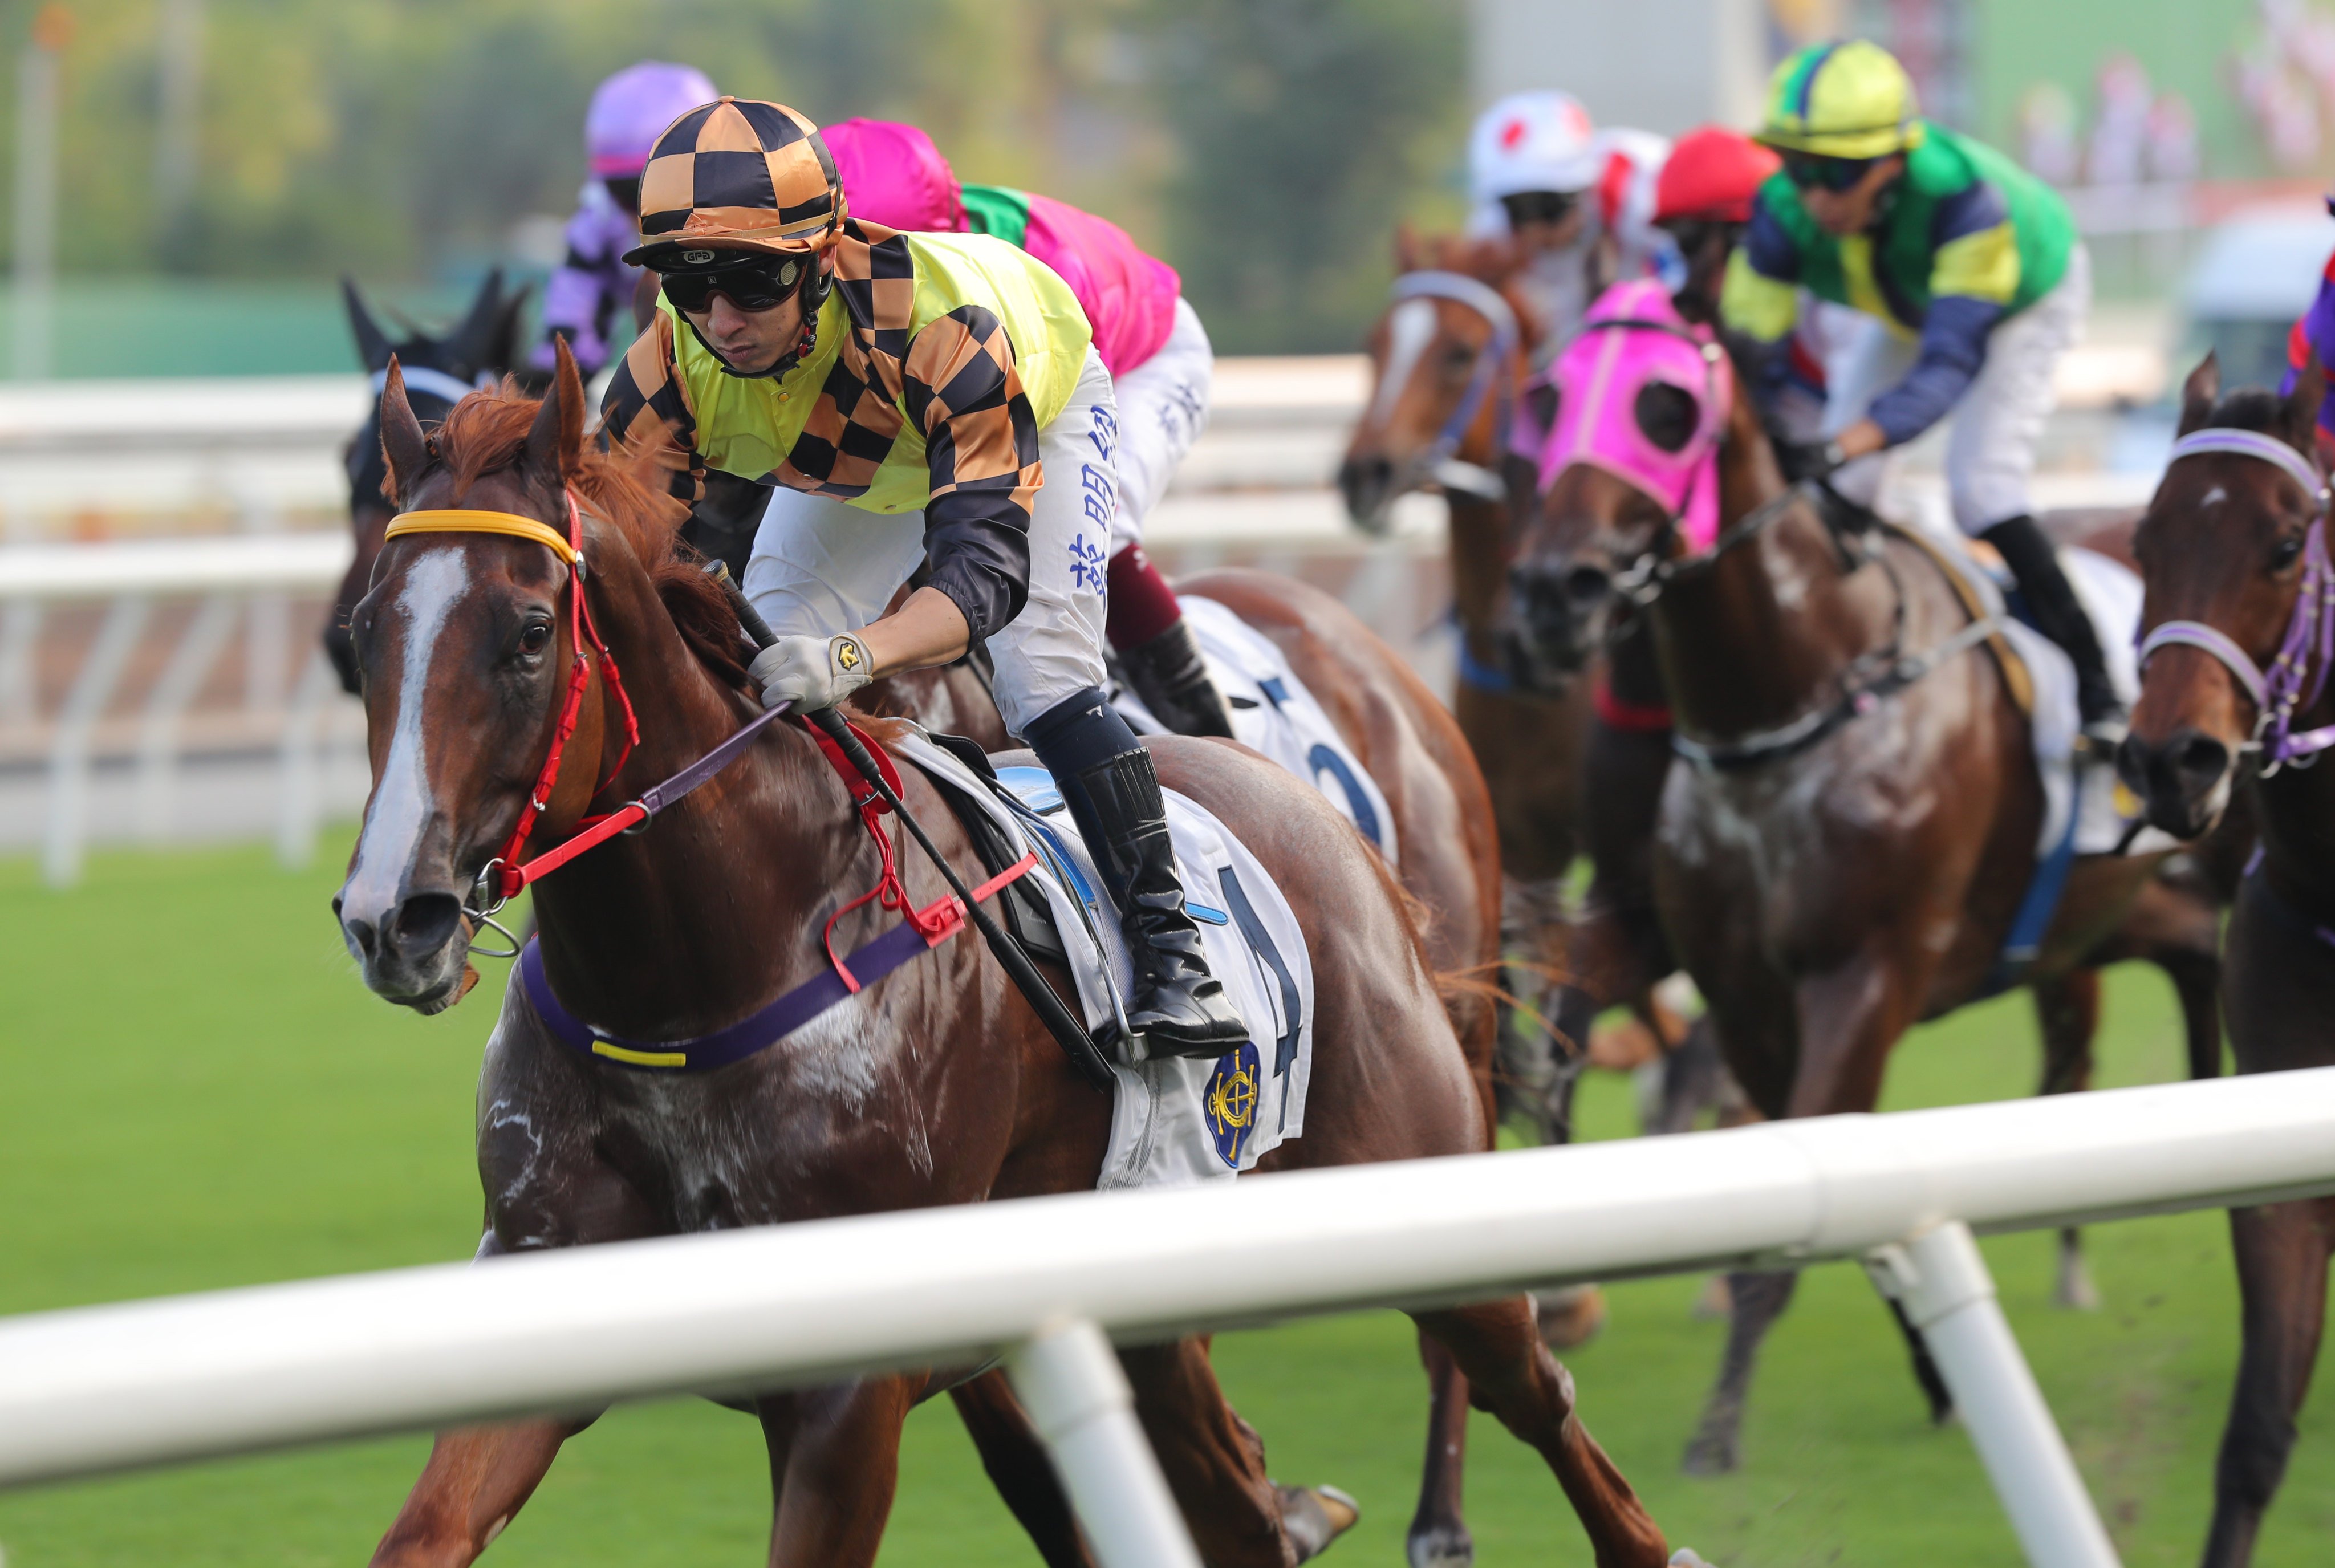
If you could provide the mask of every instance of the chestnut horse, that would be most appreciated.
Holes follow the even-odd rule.
[[[728,601],[672,547],[674,519],[643,479],[656,464],[586,450],[582,389],[566,358],[544,403],[480,393],[427,441],[392,378],[383,433],[395,491],[406,510],[463,508],[562,526],[581,499],[584,579],[529,538],[433,532],[391,539],[352,624],[364,683],[375,784],[335,914],[371,989],[418,1011],[451,1006],[466,986],[464,898],[516,823],[550,750],[578,629],[563,608],[571,588],[586,600],[642,722],[637,747],[619,748],[620,701],[598,662],[532,846],[549,847],[595,806],[625,801],[715,748],[756,713]],[[1109,1102],[1086,1087],[983,946],[962,940],[940,947],[762,1051],[712,1072],[654,1075],[573,1051],[547,1030],[520,985],[509,988],[482,1068],[477,1128],[489,1230],[480,1254],[1091,1187],[1109,1137]],[[541,883],[535,900],[546,979],[576,1017],[615,1036],[671,1040],[720,1030],[823,970],[820,927],[879,871],[847,789],[806,734],[784,724],[765,729],[730,768],[641,834],[613,838]],[[1363,841],[1313,790],[1237,746],[1168,739],[1155,743],[1163,781],[1208,806],[1274,872],[1308,937],[1315,980],[1315,1052],[1307,1134],[1268,1157],[1274,1170],[1474,1151],[1487,1146],[1483,1107],[1400,892]],[[895,1486],[900,1426],[910,1406],[950,1380],[938,1373],[873,1378],[755,1399],[771,1456],[774,1563],[872,1563]],[[1654,1566],[1666,1559],[1661,1533],[1576,1417],[1570,1379],[1539,1342],[1526,1297],[1413,1313],[1467,1373],[1472,1399],[1544,1454],[1583,1521],[1601,1563]],[[1205,1559],[1220,1565],[1297,1560],[1258,1441],[1226,1404],[1196,1340],[1124,1352],[1139,1409]],[[563,1415],[444,1432],[375,1561],[403,1563],[472,1562],[525,1500],[582,1418]],[[904,796],[947,858],[970,867],[972,849],[932,786],[910,769]],[[837,946],[852,950],[892,921],[864,904],[838,921]],[[937,872],[908,857],[905,896],[919,908],[945,891]]]
[[[2327,557],[2328,494],[2311,460],[2321,377],[2306,373],[2291,398],[2249,390],[2220,398],[2218,368],[2210,355],[2187,380],[2179,432],[2207,450],[2175,453],[2135,539],[2146,585],[2144,686],[2118,764],[2157,826],[2185,839],[2206,834],[2233,808],[2251,804],[2260,831],[2261,860],[2236,896],[2226,933],[2224,1009],[2237,1071],[2256,1072],[2335,1064],[2335,769],[2310,766],[2335,721],[2335,692],[2328,687],[2328,628],[2335,611],[2335,573]],[[2203,1561],[2209,1568],[2234,1568],[2250,1561],[2262,1519],[2287,1466],[2323,1330],[2330,1247],[2335,1249],[2335,1197],[2231,1209],[2230,1222],[2243,1305],[2243,1355],[2215,1473],[2215,1506]]]
[[[1728,1062],[1758,1109],[1768,1118],[1872,1110],[1890,1050],[1907,1028],[1991,992],[2010,924],[2033,876],[2045,802],[2023,716],[1941,561],[1903,534],[1837,535],[1797,491],[1788,491],[1749,401],[1734,398],[1720,440],[1720,533],[1712,550],[1690,557],[1665,507],[1611,470],[1576,462],[1556,476],[1519,552],[1520,595],[1538,607],[1533,634],[1574,651],[1600,637],[1625,573],[1635,578],[1681,740],[1712,760],[1670,769],[1652,856],[1661,923],[1709,1003]],[[2161,855],[2078,857],[2035,961],[2024,971],[2054,1040],[2044,1088],[2079,1088],[2098,998],[2095,964],[2138,950],[2179,952],[2189,962],[2177,984],[2212,975],[2213,902],[2158,880]],[[1795,1273],[1734,1274],[1732,1323],[1722,1371],[1686,1457],[1690,1471],[1723,1472],[1739,1463],[1740,1411],[1758,1344],[1790,1298]],[[1681,405],[1641,397],[1637,415],[1677,427],[1646,432],[1664,450],[1683,450],[1702,413],[1686,388],[1652,386]],[[2210,989],[2189,1007],[2193,1073],[2216,1069]],[[1949,1405],[1916,1341],[1916,1360],[1940,1416]]]

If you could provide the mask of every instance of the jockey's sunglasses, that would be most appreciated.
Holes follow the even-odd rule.
[[[1801,189],[1820,189],[1836,193],[1849,190],[1864,179],[1876,160],[1832,158],[1804,153],[1786,152],[1783,158],[1785,172],[1792,184]]]
[[[663,277],[663,292],[676,308],[689,314],[701,314],[710,309],[715,295],[727,298],[736,310],[756,314],[777,306],[794,294],[805,263],[803,257],[760,257],[712,271],[668,273]]]
[[[1563,223],[1579,203],[1578,192],[1530,191],[1513,194],[1499,198],[1513,229],[1531,223],[1555,226]]]

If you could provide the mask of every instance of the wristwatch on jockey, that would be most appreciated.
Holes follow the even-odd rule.
[[[1875,446],[1909,440],[1968,393],[1996,324],[2040,299],[2061,281],[2075,233],[2061,199],[1997,152],[1921,120],[1913,83],[1898,60],[1875,44],[1855,41],[1807,46],[1787,58],[1773,73],[1759,141],[1782,156],[1783,170],[1764,187],[1749,237],[1729,263],[1725,314],[1730,325],[1772,342],[1782,335],[1761,325],[1789,327],[1798,286],[1853,305],[1922,334],[1925,356],[1861,418]],[[2001,555],[2037,626],[2071,658],[2087,749],[2096,760],[2111,756],[2125,717],[2097,636],[2050,543],[2030,514],[1986,522],[1960,519]],[[1856,221],[1837,205],[1855,192],[1870,200],[1865,232],[1850,237],[1817,221],[1828,205],[1835,223]],[[1933,341],[1953,344],[1954,353],[1929,353]]]
[[[1032,488],[1010,504],[993,483],[914,481],[924,493],[909,496],[897,440],[912,395],[935,420],[975,418],[915,383],[918,237],[848,221],[846,199],[832,156],[811,121],[780,104],[723,99],[684,114],[661,135],[643,175],[643,245],[625,258],[661,273],[665,301],[719,369],[702,372],[696,402],[717,402],[724,380],[771,383],[818,349],[825,318],[854,357],[825,380],[825,398],[846,374],[857,376],[857,401],[834,411],[845,427],[831,437],[770,427],[758,461],[779,458],[768,479],[808,490],[823,486],[845,459],[875,471],[848,494],[867,496],[888,475],[893,494],[924,508],[936,590],[957,608],[968,636],[998,630],[965,605],[1000,603],[1000,620],[1044,613],[1045,600],[1028,595],[1029,549],[1019,551],[1020,589],[999,602],[993,578],[1014,566],[1012,554],[952,557],[1008,503],[1026,539]],[[1177,869],[1153,760],[1099,689],[1064,698],[1019,727],[1053,778],[1119,912],[1135,976],[1126,1012],[1141,1056],[1221,1057],[1249,1035],[1211,973]],[[977,296],[924,325],[950,340],[949,363],[962,345],[1002,366],[1012,397],[978,429],[943,429],[916,460],[934,466],[979,459],[973,446],[995,447],[998,421],[1057,418],[1062,401],[1040,414],[1020,382],[1004,322],[1040,308],[967,266],[948,286]],[[618,370],[605,426],[612,439],[629,440],[643,412],[664,421],[701,464],[706,431],[684,393],[678,344],[656,323]],[[837,637],[786,636],[756,662],[754,674],[778,699],[828,704],[878,672],[864,630]],[[699,328],[718,297],[748,316],[799,303],[802,330],[772,366],[732,365]],[[823,315],[838,255],[857,292]],[[880,419],[850,419],[870,397],[893,405]],[[1089,337],[1082,325],[1068,342],[1084,358]],[[873,625],[905,619],[923,595]],[[956,342],[985,322],[987,335],[972,344]],[[760,392],[741,407],[769,410]]]

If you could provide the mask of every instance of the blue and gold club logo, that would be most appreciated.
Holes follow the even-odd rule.
[[[1259,1052],[1253,1042],[1245,1042],[1219,1060],[1204,1093],[1204,1111],[1216,1152],[1228,1166],[1238,1169],[1242,1154],[1258,1118],[1261,1084]]]

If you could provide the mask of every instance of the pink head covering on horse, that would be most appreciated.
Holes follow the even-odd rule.
[[[1561,393],[1555,427],[1541,456],[1538,478],[1544,492],[1565,469],[1581,462],[1600,468],[1646,493],[1675,518],[1690,551],[1708,550],[1717,537],[1719,512],[1717,457],[1732,399],[1731,366],[1707,327],[1691,326],[1679,315],[1665,286],[1654,280],[1633,280],[1609,287],[1585,313],[1578,334],[1559,357],[1549,374]],[[1674,451],[1651,437],[1641,416],[1641,399],[1656,383],[1675,387],[1691,400],[1698,415],[1684,440]]]

